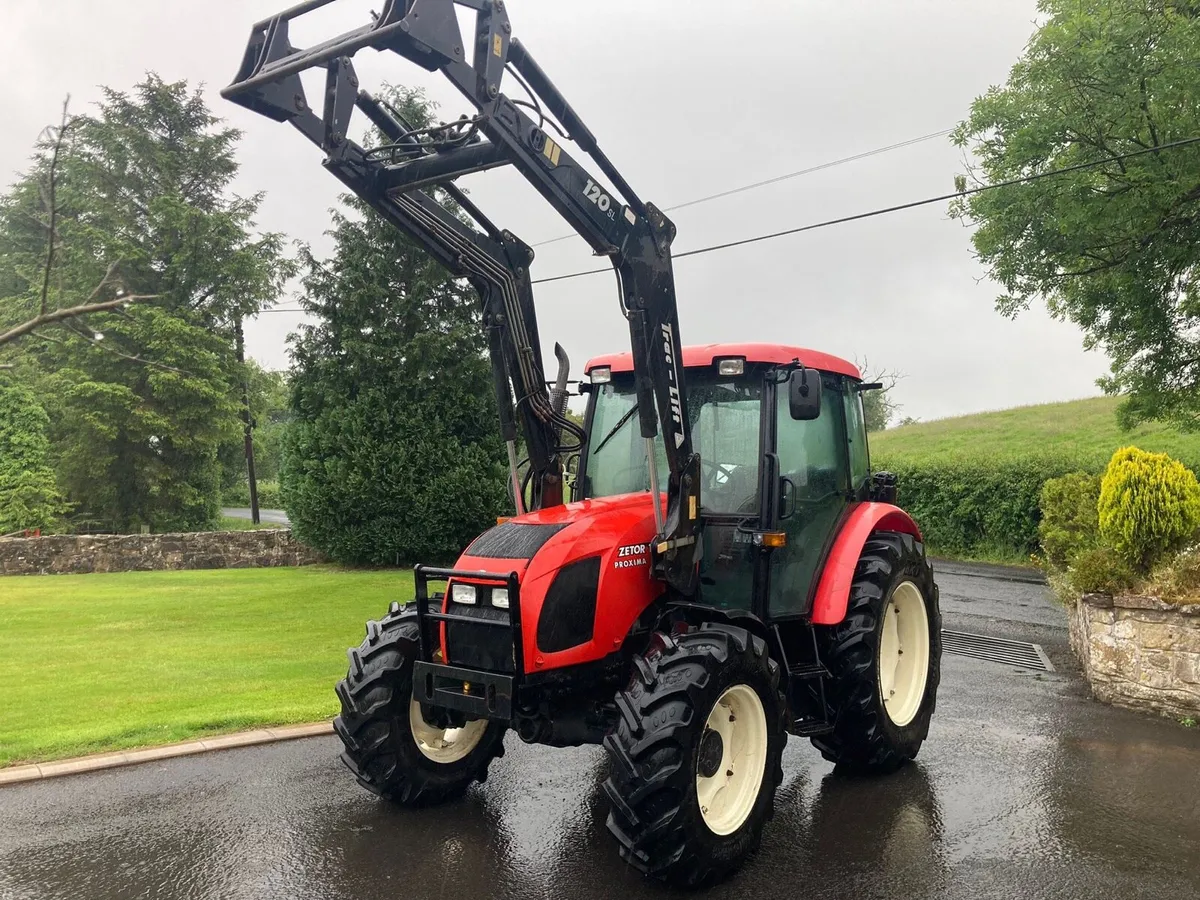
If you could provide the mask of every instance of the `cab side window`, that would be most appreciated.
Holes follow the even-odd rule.
[[[851,492],[860,497],[870,479],[870,471],[866,427],[861,393],[854,388],[854,382],[847,382],[844,398],[851,485]]]

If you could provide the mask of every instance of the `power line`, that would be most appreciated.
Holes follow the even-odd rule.
[[[996,189],[1030,183],[1047,178],[1071,173],[1170,149],[1200,143],[1200,135],[1102,159],[1073,165],[927,198],[760,235],[673,254],[672,258],[676,260],[837,225],[866,219],[977,194]],[[540,284],[611,272],[610,266],[532,280],[531,284]],[[261,312],[304,312],[298,308],[272,308]]]
[[[1077,164],[1030,175],[901,204],[819,222],[771,233],[709,246],[671,255],[675,260],[818,229],[865,219],[981,193],[989,190],[1029,183],[1049,177],[1066,174],[1169,149],[1175,148],[1200,142],[1200,137],[1192,137],[1095,161]],[[611,271],[611,266],[533,280],[532,284],[547,283]]]
[[[819,164],[806,168],[685,202],[665,208],[663,212],[670,212],[730,196],[761,187],[776,184],[790,179],[807,175],[923,142],[948,135],[954,129],[945,129],[939,131]],[[556,237],[531,244],[532,247],[544,246],[577,236],[574,231]]]

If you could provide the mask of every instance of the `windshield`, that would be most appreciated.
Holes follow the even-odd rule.
[[[756,377],[735,378],[688,373],[687,392],[693,439],[702,461],[701,505],[705,513],[720,515],[751,515],[758,511],[758,480],[761,379]],[[589,440],[587,496],[596,497],[649,490],[649,475],[631,378],[593,387],[595,408]],[[660,485],[666,485],[667,468],[661,430],[655,441]]]

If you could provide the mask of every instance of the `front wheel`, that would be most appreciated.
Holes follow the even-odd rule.
[[[876,533],[867,542],[858,561],[845,618],[838,625],[816,629],[821,653],[831,673],[835,725],[832,733],[812,740],[823,756],[844,770],[862,772],[889,772],[916,756],[928,734],[940,678],[941,624],[937,588],[922,545],[908,534]]]
[[[345,747],[342,759],[363,787],[384,798],[402,805],[428,805],[452,799],[462,794],[472,782],[485,780],[490,762],[503,754],[504,725],[486,720],[438,721],[437,711],[424,709],[412,696],[412,674],[418,646],[418,627],[414,609],[394,606],[383,622],[368,621],[366,638],[359,647],[348,650],[350,665],[347,676],[334,688],[341,702],[341,713],[334,721],[334,727]]]
[[[781,758],[785,737],[778,665],[769,657],[764,640],[738,627],[708,623],[699,629],[676,635],[655,635],[656,648],[636,660],[636,671],[629,687],[616,696],[621,721],[604,743],[611,759],[611,774],[604,787],[613,807],[606,825],[619,842],[622,858],[647,874],[678,886],[691,887],[718,879],[736,868],[757,848],[765,822],[772,816],[776,789],[782,778]]]

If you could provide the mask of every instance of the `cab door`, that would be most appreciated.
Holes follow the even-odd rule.
[[[847,391],[851,391],[853,402],[859,401],[848,380],[836,375],[822,374],[821,414],[810,420],[796,420],[791,417],[787,390],[781,388],[775,392],[775,437],[780,487],[778,528],[786,533],[786,545],[771,552],[768,611],[771,618],[803,614],[809,610],[817,570],[836,534],[838,524],[851,499],[850,468],[846,424]]]
[[[748,610],[752,608],[755,549],[752,536],[760,521],[760,480],[762,399],[764,392],[761,376],[752,373],[748,376],[711,380],[689,376],[688,400],[694,444],[701,459],[701,507],[703,551],[700,562],[701,598],[705,604],[725,609]]]

